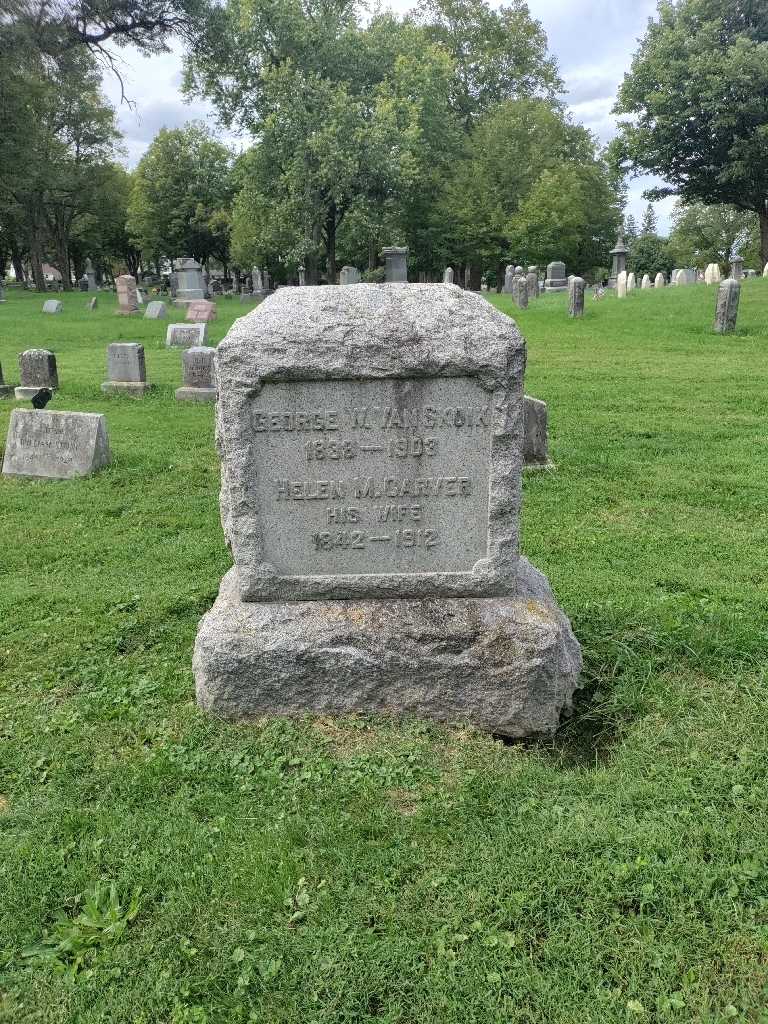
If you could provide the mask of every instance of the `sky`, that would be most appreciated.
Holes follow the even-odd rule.
[[[540,21],[547,35],[550,51],[556,58],[566,86],[566,98],[575,120],[590,129],[603,144],[615,135],[615,120],[611,111],[619,85],[656,6],[656,0],[636,0],[631,4],[609,0],[527,0],[532,16]],[[179,126],[190,120],[207,120],[211,128],[226,142],[245,149],[248,141],[227,136],[218,128],[212,109],[200,100],[185,105],[181,93],[181,51],[177,50],[167,54],[144,58],[131,48],[117,51],[127,94],[136,106],[132,109],[120,103],[120,85],[109,74],[105,80],[105,90],[117,109],[119,124],[124,135],[128,164],[134,167],[160,128]],[[639,223],[648,201],[642,198],[643,190],[656,183],[656,179],[639,178],[629,182],[627,214],[633,214]],[[655,204],[660,230],[667,231],[674,200],[670,198]],[[414,6],[413,0],[389,0],[388,6],[400,13]]]

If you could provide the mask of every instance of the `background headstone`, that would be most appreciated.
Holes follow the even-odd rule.
[[[207,300],[192,300],[187,305],[187,310],[185,319],[190,322],[201,323],[211,322],[217,318],[217,308],[215,303]]]
[[[78,287],[81,292],[86,292],[89,290],[88,285],[88,279],[87,275],[83,274],[83,276],[79,279],[78,283]]]
[[[649,289],[653,286],[649,275],[644,273],[641,284],[641,290]]]
[[[144,315],[144,319],[165,319],[167,315],[167,311],[166,304],[162,301],[154,300],[148,303]]]
[[[666,286],[666,281],[665,276],[662,272],[658,272],[655,278],[654,285],[655,288],[662,288]]]
[[[51,299],[45,301],[43,307],[43,313],[50,314],[58,314],[63,312],[63,305],[61,301]]]
[[[554,261],[548,265],[546,278],[544,288],[545,292],[557,292],[566,291],[568,287],[568,282],[566,274],[566,267],[564,263],[560,261]]]
[[[529,300],[534,299],[539,297],[538,266],[529,266],[527,269],[526,279],[527,277],[527,291]]]
[[[730,275],[731,279],[738,281],[742,279],[744,272],[744,261],[742,257],[733,257],[731,261],[731,270]]]
[[[570,279],[569,286],[569,306],[568,313],[569,317],[576,318],[582,317],[584,313],[585,291],[585,282],[583,278],[575,276]]]
[[[89,300],[87,305],[87,309],[90,313],[97,309],[97,299],[95,296]]]
[[[111,462],[105,415],[100,414],[19,409],[12,410],[2,471],[4,475],[52,479],[68,479],[88,475]]]
[[[530,396],[524,395],[524,435],[523,454],[524,466],[534,468],[552,468],[548,452],[548,411],[546,403]]]
[[[512,294],[514,289],[515,273],[515,268],[512,264],[506,266],[505,271],[505,277],[502,291],[506,294]]]
[[[527,280],[526,276],[520,272],[516,272],[513,283],[513,289],[512,296],[515,303],[520,309],[527,309],[528,305]],[[517,268],[518,271],[522,271],[522,268]]]
[[[53,352],[43,349],[29,349],[19,354],[19,374],[20,384],[15,390],[16,400],[31,399],[39,389],[45,387],[55,392],[59,385],[57,371],[56,357]]]
[[[116,278],[116,287],[119,306],[117,311],[119,315],[135,315],[139,312],[138,291],[135,278],[130,275],[121,275]]]
[[[385,279],[387,283],[407,283],[407,267],[408,247],[389,246],[382,249],[382,256],[385,260]]]
[[[616,293],[618,298],[625,298],[627,294],[627,275],[626,271],[621,271],[618,275],[616,281]]]
[[[636,276],[634,272],[630,272],[627,276],[627,293],[633,292],[636,288]]]
[[[166,347],[173,347],[186,348],[205,345],[207,338],[207,323],[181,324],[168,324],[166,335]]]
[[[763,272],[763,276],[764,278],[768,278],[768,263],[766,263]]]
[[[443,283],[448,284],[454,284],[454,272],[453,268],[449,266],[445,268],[443,278]]]
[[[298,282],[300,287],[306,286],[306,270],[304,266],[300,266],[298,269]]]
[[[350,266],[345,266],[340,270],[339,281],[339,285],[342,286],[357,284],[361,282],[361,276],[359,271],[356,267]]]
[[[176,278],[176,291],[174,299],[177,306],[182,306],[193,300],[203,300],[205,296],[201,265],[195,260],[191,258],[182,258],[175,261],[174,267]]]
[[[87,290],[90,292],[97,292],[96,275],[91,259],[87,257],[85,268],[85,275],[88,282],[88,286]]]
[[[215,401],[217,394],[215,379],[215,356],[216,350],[211,347],[191,347],[182,352],[183,385],[175,391],[176,400],[201,401]]]
[[[108,380],[101,385],[101,390],[108,394],[123,394],[133,397],[142,397],[152,388],[146,379],[145,357],[143,345],[135,343],[111,343],[107,349],[107,372]]]
[[[0,363],[0,399],[5,399],[13,397],[14,391],[13,386],[5,384],[3,376],[2,366]]]
[[[722,282],[719,287],[717,299],[715,324],[714,328],[715,332],[720,334],[733,333],[736,329],[741,285],[739,280],[729,278]]]
[[[222,459],[221,513],[234,561],[215,603],[199,626],[193,663],[199,704],[224,717],[377,711],[464,722],[511,737],[554,730],[571,702],[581,664],[578,645],[543,576],[519,555],[519,518],[524,427],[523,378],[526,347],[514,323],[479,295],[438,283],[397,287],[307,288],[281,291],[235,323],[217,351],[217,436]],[[348,452],[330,471],[325,455],[339,454]],[[350,380],[350,351],[357,375]]]

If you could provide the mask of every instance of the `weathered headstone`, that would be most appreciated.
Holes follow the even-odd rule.
[[[190,322],[201,323],[211,322],[217,318],[217,308],[216,304],[207,300],[192,300],[187,305],[187,310],[185,319]]]
[[[96,274],[91,259],[87,257],[85,267],[85,275],[88,282],[88,286],[87,290],[90,292],[97,292]]]
[[[42,309],[43,313],[50,314],[58,314],[63,312],[63,305],[61,301],[51,299],[45,301]]]
[[[568,287],[568,283],[566,273],[566,267],[564,263],[559,261],[554,261],[548,265],[546,278],[544,288],[545,292],[557,292],[566,291]]]
[[[87,304],[87,309],[90,313],[97,309],[97,299],[95,296],[89,300]]]
[[[513,294],[515,277],[515,270],[514,265],[511,264],[506,266],[505,271],[505,277],[502,292],[506,294]]]
[[[530,396],[524,395],[524,429],[523,460],[525,468],[552,468],[552,464],[549,459],[548,446],[548,411],[546,403]]]
[[[643,275],[641,286],[641,290],[649,289],[653,286],[649,275],[647,273]]]
[[[223,717],[364,712],[420,715],[444,721],[464,721],[496,733],[513,736],[552,731],[571,702],[581,664],[579,648],[543,577],[518,552],[524,413],[522,383],[526,347],[514,323],[480,296],[443,285],[404,285],[397,289],[380,287],[283,289],[233,325],[217,353],[217,437],[222,460],[221,521],[235,561],[214,605],[199,626],[193,663],[199,704]]]
[[[101,414],[20,409],[16,408],[11,415],[2,471],[4,475],[52,479],[68,479],[88,475],[111,462],[105,416]]]
[[[654,285],[655,288],[662,288],[666,286],[666,281],[665,276],[663,272],[658,272],[655,278]]]
[[[722,282],[719,287],[717,299],[715,324],[714,329],[716,333],[722,334],[735,332],[737,321],[741,285],[739,280],[729,278]]]
[[[391,246],[383,248],[382,255],[385,260],[385,277],[386,283],[407,283],[407,267],[408,247]]]
[[[538,266],[529,266],[527,269],[527,291],[529,300],[534,299],[539,297]]]
[[[215,356],[216,350],[211,347],[191,347],[182,352],[183,385],[175,391],[176,400],[199,401],[215,401],[217,394],[215,379]]]
[[[523,268],[517,268],[513,282],[513,289],[512,294],[513,300],[518,307],[525,310],[528,306],[527,277],[521,272]]]
[[[169,286],[171,298],[175,300],[178,290],[178,276],[175,271],[170,274],[169,282]]]
[[[142,397],[152,389],[146,378],[144,346],[136,343],[111,343],[107,349],[107,372],[108,380],[101,385],[101,391],[110,394],[122,394],[134,397]]]
[[[197,261],[191,258],[183,258],[175,261],[174,266],[176,278],[176,291],[174,299],[177,306],[185,306],[189,301],[205,299],[201,266]]]
[[[306,270],[304,266],[300,266],[298,269],[298,280],[300,288],[306,286]]]
[[[630,272],[627,276],[627,294],[635,290],[637,286],[636,283],[636,276],[634,272]]]
[[[86,292],[89,290],[88,285],[88,278],[86,274],[82,274],[84,275],[79,279],[78,283],[78,287],[81,292]]]
[[[340,270],[339,283],[342,286],[357,284],[361,282],[361,276],[359,271],[356,267],[350,266],[345,266]]]
[[[14,394],[13,386],[5,384],[2,370],[2,366],[0,363],[0,399],[5,399],[12,398]]]
[[[166,335],[166,347],[173,347],[186,348],[205,345],[207,338],[207,323],[181,324],[168,324]]]
[[[135,278],[130,275],[122,275],[116,278],[116,287],[119,305],[117,312],[120,315],[135,315],[139,313],[138,296],[138,292]]]
[[[764,278],[768,278],[768,263],[766,263],[763,272],[763,276]]]
[[[158,300],[154,300],[148,303],[144,315],[144,319],[165,319],[167,315],[167,308],[165,302]]]
[[[627,271],[621,271],[618,275],[616,281],[616,293],[618,298],[625,298],[627,294]]]
[[[731,269],[730,276],[732,280],[739,281],[742,279],[744,271],[744,261],[742,257],[738,256],[732,258],[731,263]]]
[[[454,284],[454,272],[453,268],[449,266],[445,268],[444,273],[443,279],[443,283],[448,284]]]
[[[624,242],[623,231],[620,230],[618,235],[616,244],[614,248],[610,253],[612,260],[612,269],[608,285],[609,288],[615,288],[620,273],[626,271],[626,267],[628,250]]]
[[[568,313],[569,317],[576,318],[582,317],[584,313],[585,291],[585,282],[583,278],[575,276],[569,280],[569,304]]]
[[[19,354],[19,373],[20,385],[15,388],[15,396],[17,400],[31,399],[41,388],[48,388],[54,392],[59,387],[56,358],[53,352],[43,349],[29,349]]]

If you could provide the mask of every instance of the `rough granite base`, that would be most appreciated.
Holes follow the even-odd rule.
[[[276,602],[244,602],[239,597],[236,567],[224,576],[217,601],[199,625],[193,662],[198,702],[203,708],[226,719],[312,714],[379,713],[416,716],[451,723],[466,723],[501,736],[518,737],[555,731],[563,713],[570,710],[582,663],[580,649],[565,615],[557,606],[546,578],[521,558],[516,593],[508,597]]]
[[[54,393],[56,393],[56,389],[44,384],[36,386],[18,386],[14,388],[14,393],[16,401],[27,400],[31,400],[41,389],[46,387]]]
[[[175,399],[180,400],[203,402],[215,402],[217,397],[217,390],[214,388],[196,388],[183,386],[175,390]]]
[[[120,394],[127,395],[131,397],[142,397],[152,390],[153,385],[147,382],[134,382],[108,381],[101,384],[101,389],[104,394]]]

